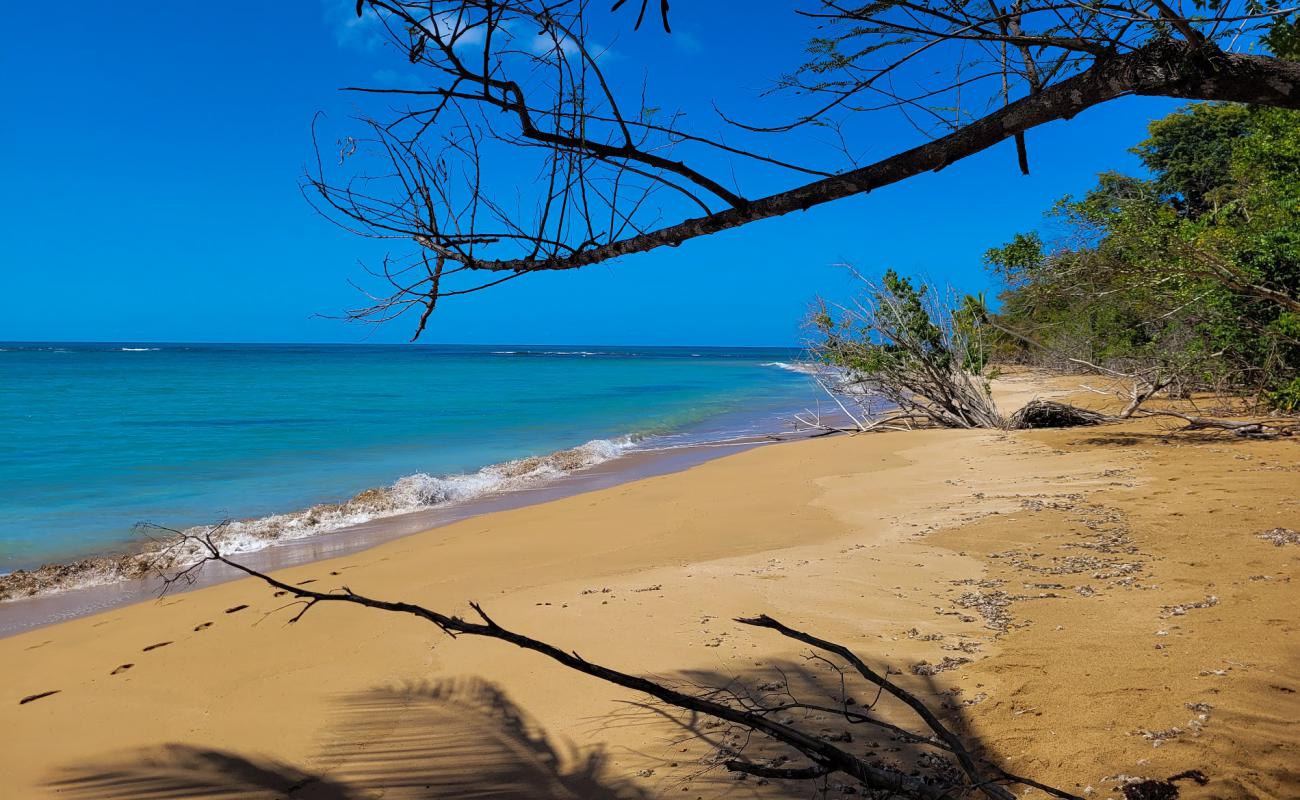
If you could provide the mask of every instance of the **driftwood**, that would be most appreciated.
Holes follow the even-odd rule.
[[[1233,433],[1237,435],[1270,438],[1276,436],[1290,436],[1300,431],[1300,417],[1280,417],[1251,420],[1233,420],[1203,417],[1165,409],[1151,410],[1144,410],[1137,415],[1141,417],[1164,416],[1184,420],[1187,424],[1182,431],[1217,430]]]
[[[1281,417],[1247,420],[1238,420],[1204,417],[1166,409],[1145,409],[1130,407],[1119,415],[1108,415],[1071,405],[1035,398],[1009,418],[1010,429],[1023,429],[1090,426],[1151,417],[1168,417],[1183,420],[1188,424],[1179,431],[1218,430],[1242,436],[1269,438],[1276,436],[1290,436],[1300,430],[1300,417]]]
[[[463,635],[495,639],[539,654],[570,669],[649,696],[672,708],[700,714],[747,729],[791,750],[805,762],[799,766],[785,766],[784,758],[772,763],[760,763],[736,754],[721,763],[727,770],[770,779],[817,780],[836,773],[856,781],[864,789],[889,792],[901,797],[928,800],[979,795],[995,800],[1015,800],[1008,786],[1032,787],[1056,797],[1083,800],[1075,795],[1009,772],[979,757],[917,697],[890,680],[846,647],[787,626],[766,615],[735,620],[740,624],[767,629],[814,648],[814,658],[832,665],[845,679],[850,672],[909,707],[923,724],[923,731],[908,731],[873,715],[874,703],[856,706],[847,694],[831,705],[800,702],[788,694],[775,700],[723,690],[694,694],[590,661],[577,654],[501,626],[477,603],[470,604],[478,620],[465,619],[415,604],[382,600],[356,593],[346,586],[327,593],[288,583],[248,567],[222,554],[210,532],[200,535],[172,531],[178,543],[197,544],[207,555],[195,564],[163,577],[166,589],[193,580],[206,563],[222,563],[297,599],[303,606],[287,621],[294,623],[319,604],[343,603],[418,617],[454,638]],[[944,758],[945,769],[935,768],[931,774],[909,774],[877,764],[791,722],[789,712],[798,710],[833,714],[850,724],[864,724],[884,729],[901,740],[931,749]],[[836,666],[823,653],[843,659],[849,667]]]
[[[1008,418],[1010,429],[1056,428],[1099,425],[1117,419],[1100,413],[1063,403],[1035,398]]]

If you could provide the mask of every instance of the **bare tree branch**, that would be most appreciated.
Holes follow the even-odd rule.
[[[933,735],[916,734],[872,717],[869,708],[849,708],[847,699],[840,710],[794,700],[772,703],[749,694],[714,688],[698,695],[592,662],[574,653],[501,626],[477,603],[469,604],[478,618],[477,622],[409,603],[381,600],[357,593],[346,586],[328,593],[285,582],[223,555],[211,533],[175,532],[175,546],[203,553],[198,561],[164,576],[166,588],[193,580],[198,569],[209,563],[221,563],[305,603],[288,622],[295,623],[316,606],[343,602],[377,610],[411,615],[428,622],[453,638],[464,635],[495,639],[539,654],[573,670],[651,697],[673,708],[701,714],[756,732],[802,756],[808,766],[793,767],[759,764],[736,757],[725,760],[726,769],[758,776],[791,780],[812,780],[837,772],[858,781],[864,788],[891,791],[906,797],[938,800],[976,791],[993,800],[1013,800],[1007,785],[1035,786],[1058,797],[1076,799],[1074,795],[1007,772],[977,757],[921,700],[871,668],[847,647],[798,631],[766,616],[737,620],[743,624],[768,628],[846,660],[857,674],[904,704],[915,713]],[[875,765],[830,741],[775,718],[776,713],[796,708],[833,710],[854,722],[870,722],[905,735],[908,740],[953,755],[958,761],[958,782],[943,773],[918,777]]]
[[[419,255],[397,254],[378,274],[389,286],[351,318],[380,322],[416,308],[421,332],[439,298],[478,291],[501,281],[472,279],[474,271],[509,275],[573,269],[663,247],[858,195],[946,166],[1009,139],[1015,140],[1021,171],[1028,171],[1025,132],[1123,96],[1142,95],[1300,107],[1300,63],[1231,49],[1296,11],[1293,7],[1228,0],[1208,18],[1185,12],[1175,0],[1081,3],[1076,0],[1016,0],[1009,6],[898,0],[866,4],[821,1],[795,16],[820,25],[808,63],[778,80],[773,90],[814,104],[785,122],[750,124],[720,111],[719,123],[745,140],[683,127],[688,115],[653,106],[645,89],[626,99],[606,73],[606,54],[585,3],[574,0],[361,0],[357,9],[372,18],[419,76],[412,84],[351,88],[367,96],[407,103],[364,121],[366,135],[342,139],[339,162],[358,164],[357,175],[337,180],[320,159],[303,184],[321,212],[357,234],[411,243],[442,269],[428,269]],[[856,165],[856,115],[897,109],[931,140],[865,165]],[[813,153],[803,129],[833,130],[830,152],[855,164],[847,169],[795,162],[763,143],[784,134],[800,153]],[[740,188],[739,163],[796,183],[756,197]],[[668,32],[668,2],[640,1],[634,29],[655,9]],[[536,166],[535,175],[520,175],[523,162]]]

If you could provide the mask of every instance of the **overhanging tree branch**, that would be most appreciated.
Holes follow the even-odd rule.
[[[477,262],[473,268],[495,270],[551,270],[576,268],[622,256],[680,244],[699,237],[868,192],[926,172],[937,171],[1028,130],[1053,121],[1069,119],[1093,106],[1128,95],[1153,96],[1248,103],[1300,109],[1300,63],[1253,55],[1222,53],[1207,54],[1184,44],[1166,42],[1108,60],[1094,68],[1009,105],[949,135],[867,166],[746,203],[737,207],[547,261],[510,260]]]
[[[397,254],[379,271],[389,288],[349,317],[376,322],[418,308],[417,337],[438,298],[487,288],[497,281],[466,283],[476,271],[516,275],[574,269],[664,247],[865,193],[954,163],[1010,139],[1016,142],[1021,171],[1028,171],[1025,131],[1132,94],[1300,108],[1300,63],[1247,52],[1271,25],[1287,23],[1297,10],[1283,5],[1227,0],[1208,17],[1176,0],[1082,3],[1072,0],[1015,0],[1011,5],[946,3],[941,0],[888,0],[863,4],[813,0],[793,17],[816,24],[805,64],[779,79],[773,89],[813,105],[782,122],[750,123],[718,110],[719,133],[700,129],[685,109],[666,111],[650,99],[648,72],[638,96],[610,75],[609,51],[583,3],[566,0],[361,0],[360,6],[419,74],[405,85],[355,88],[371,99],[406,103],[365,121],[366,137],[344,140],[340,161],[359,160],[360,175],[336,181],[320,167],[307,176],[304,187],[327,216],[362,235],[414,243],[448,265],[440,280],[402,280],[403,270],[424,273],[422,257]],[[853,120],[893,109],[930,141],[862,166],[852,153],[867,147]],[[833,131],[831,151],[851,167],[797,162],[788,153],[815,157],[816,130]],[[782,190],[747,191],[740,185],[761,175],[780,175]],[[637,26],[654,3],[642,0]],[[658,8],[667,29],[667,3]],[[716,111],[725,99],[706,100]]]

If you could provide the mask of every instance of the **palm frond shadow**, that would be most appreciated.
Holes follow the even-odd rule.
[[[174,744],[122,753],[100,762],[64,767],[47,785],[67,797],[145,800],[251,798],[334,800],[461,798],[468,800],[577,800],[639,800],[646,796],[626,783],[605,777],[606,759],[600,750],[581,751],[569,745],[555,742],[496,685],[477,679],[457,679],[374,689],[341,697],[313,772],[263,756]]]

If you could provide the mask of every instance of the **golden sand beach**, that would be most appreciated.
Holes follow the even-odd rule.
[[[498,622],[612,667],[693,687],[780,685],[792,692],[836,692],[835,678],[790,640],[731,621],[761,612],[846,645],[938,708],[974,744],[1003,766],[1088,797],[1117,797],[1123,776],[1163,777],[1195,768],[1209,782],[1182,785],[1186,799],[1300,796],[1300,586],[1300,544],[1268,531],[1300,529],[1300,441],[1172,432],[1170,424],[1147,420],[1094,428],[1024,432],[926,431],[830,437],[749,450],[675,473],[512,511],[494,513],[278,574],[284,581],[338,587],[462,614],[479,601]],[[669,714],[634,695],[500,642],[449,637],[416,618],[345,606],[319,606],[290,626],[295,610],[259,581],[242,580],[166,597],[0,639],[1,795],[7,798],[419,798],[810,797],[810,785],[739,778],[718,767],[720,755],[742,746],[727,729]],[[910,764],[918,754],[886,737],[838,733],[833,718],[824,728],[888,759]],[[1001,401],[1012,406],[1044,388],[1025,379],[1000,386]],[[747,752],[776,752],[754,741]]]

